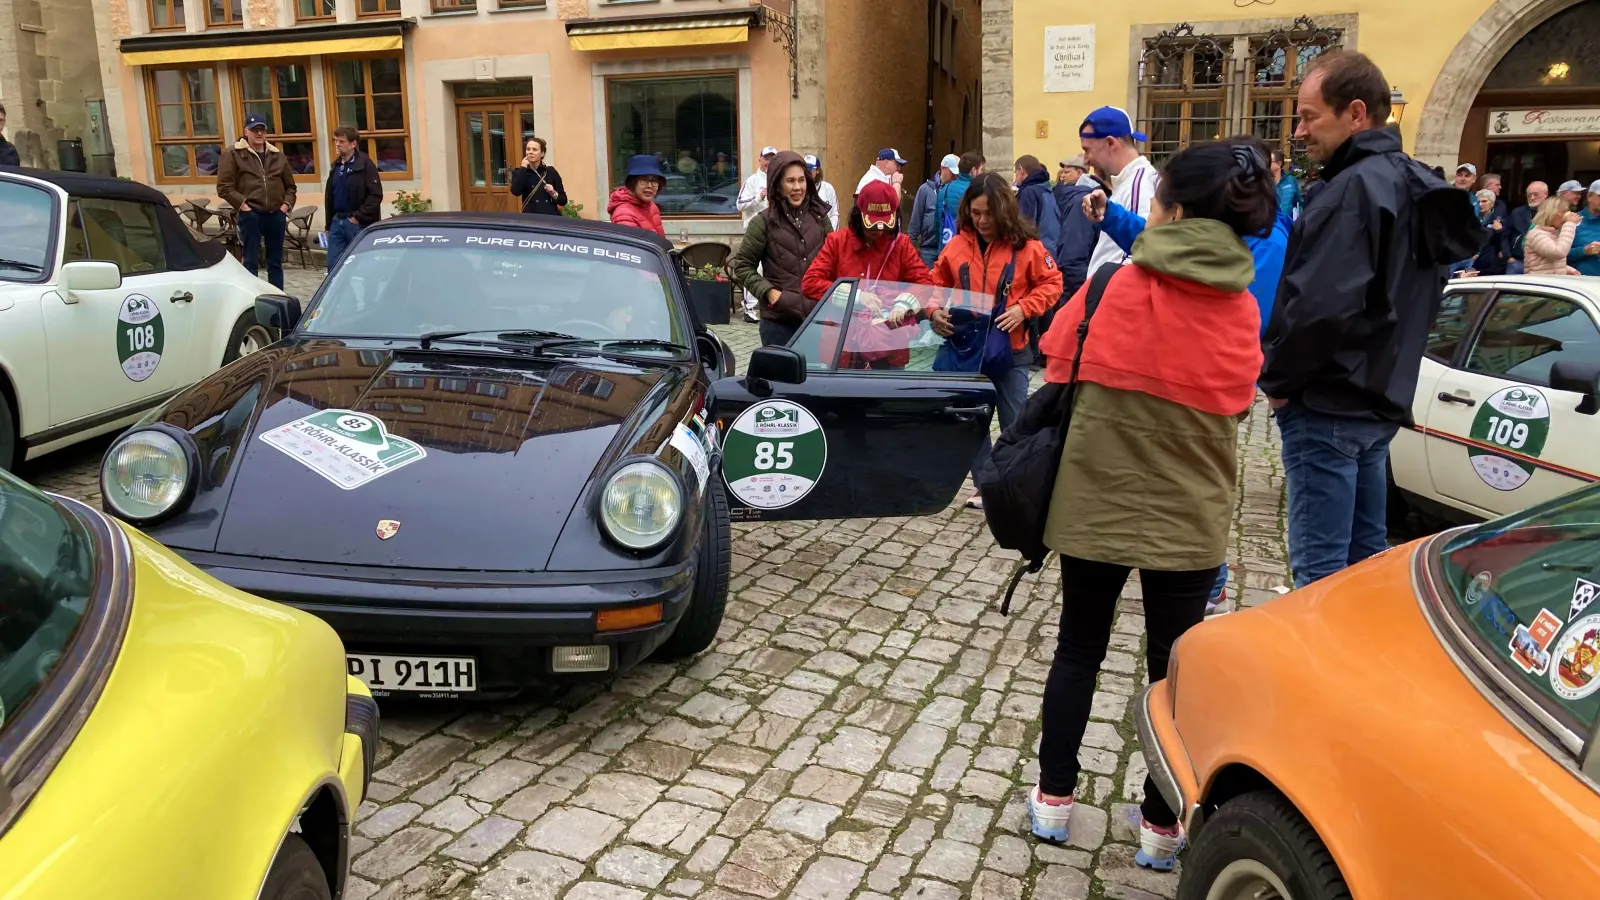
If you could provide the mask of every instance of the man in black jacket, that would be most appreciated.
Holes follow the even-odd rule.
[[[1297,588],[1386,549],[1386,468],[1389,445],[1399,426],[1411,424],[1411,406],[1427,337],[1440,303],[1445,274],[1417,245],[1417,205],[1412,201],[1407,174],[1412,164],[1402,151],[1399,132],[1385,124],[1390,111],[1389,84],[1377,66],[1361,53],[1337,50],[1318,57],[1299,90],[1300,123],[1296,132],[1313,160],[1321,164],[1324,186],[1307,204],[1293,228],[1275,307],[1264,343],[1265,359],[1260,386],[1271,400],[1282,436],[1287,489],[1289,554]]]
[[[5,139],[3,133],[6,122],[6,111],[3,105],[0,105],[0,166],[21,166],[20,156],[14,144]]]
[[[325,191],[327,210],[327,270],[331,272],[350,245],[354,243],[363,229],[380,219],[383,193],[378,169],[369,156],[361,151],[359,131],[352,126],[340,126],[334,130],[334,142],[337,156],[330,171]]]
[[[1507,274],[1515,275],[1524,274],[1525,249],[1524,242],[1538,208],[1549,198],[1549,186],[1543,181],[1533,181],[1526,188],[1527,205],[1510,210],[1508,224],[1511,233],[1509,246]]]

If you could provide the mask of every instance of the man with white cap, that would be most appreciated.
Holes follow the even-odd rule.
[[[871,181],[882,181],[890,184],[899,192],[903,177],[899,169],[908,162],[893,148],[885,148],[878,153],[875,163],[866,171],[856,186],[855,193],[859,194],[860,190]]]
[[[1575,236],[1568,256],[1568,264],[1574,267],[1582,274],[1588,276],[1600,276],[1600,179],[1589,184],[1586,207],[1580,214]]]
[[[1461,163],[1455,171],[1454,180],[1455,186],[1470,193],[1475,193],[1474,187],[1477,176],[1477,170],[1475,165],[1471,163]]]
[[[1105,106],[1091,112],[1080,125],[1080,137],[1087,163],[1111,181],[1111,201],[1148,219],[1150,207],[1160,176],[1155,166],[1139,152],[1136,142],[1148,142],[1148,136],[1135,130],[1131,117],[1121,108]],[[1129,257],[1108,234],[1101,233],[1086,271],[1093,274],[1104,262],[1127,262]],[[1105,193],[1097,191],[1083,199],[1086,204],[1104,204]],[[1091,213],[1091,220],[1099,220]]]
[[[777,155],[778,149],[772,146],[764,147],[758,160],[758,169],[747,177],[738,195],[737,205],[742,217],[743,225],[747,228],[752,219],[767,208],[767,171],[770,160]]]
[[[1560,185],[1557,192],[1558,197],[1563,200],[1571,211],[1577,211],[1584,189],[1583,185],[1578,180],[1567,180]]]
[[[918,188],[908,226],[908,233],[917,247],[924,264],[932,268],[937,260],[939,252],[941,219],[938,198],[939,188],[955,179],[960,171],[960,157],[952,153],[944,156],[935,175]]]
[[[837,230],[839,223],[839,213],[837,197],[835,188],[824,177],[820,158],[812,154],[806,154],[803,158],[817,187],[818,196],[829,208],[829,217],[832,229]]]

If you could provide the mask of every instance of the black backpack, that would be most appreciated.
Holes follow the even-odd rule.
[[[1043,541],[1055,481],[1076,395],[1079,366],[1092,317],[1111,278],[1122,266],[1118,263],[1105,263],[1094,273],[1087,292],[1085,314],[1077,329],[1078,342],[1068,384],[1048,383],[1029,398],[1013,427],[1000,435],[988,459],[974,477],[989,528],[1000,548],[1020,551],[1025,561],[1014,573],[1001,606],[1002,614],[1009,614],[1010,601],[1023,574],[1040,570],[1049,551]]]

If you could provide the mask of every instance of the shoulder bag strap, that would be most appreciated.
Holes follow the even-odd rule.
[[[540,174],[538,182],[533,187],[523,201],[522,206],[522,212],[527,213],[530,205],[536,197],[538,192],[545,183],[549,168],[547,165]]]
[[[1120,262],[1105,262],[1093,273],[1087,291],[1084,317],[1077,328],[1077,346],[1074,353],[1065,401],[1067,414],[1062,417],[1059,432],[1064,434],[1070,422],[1072,409],[1075,404],[1081,359],[1090,327],[1090,322],[1110,281],[1123,266]]]

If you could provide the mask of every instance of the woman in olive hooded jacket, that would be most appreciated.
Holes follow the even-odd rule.
[[[828,205],[819,197],[817,187],[803,158],[791,150],[778,153],[767,166],[769,206],[751,221],[728,267],[734,280],[757,299],[761,317],[760,332],[763,346],[786,345],[815,304],[802,293],[801,281],[831,230]]]
[[[1237,490],[1237,425],[1253,404],[1261,360],[1258,305],[1247,289],[1254,277],[1252,253],[1240,237],[1270,228],[1278,208],[1268,161],[1249,143],[1212,142],[1183,149],[1165,165],[1146,229],[1133,244],[1132,263],[1119,269],[1108,283],[1084,341],[1077,397],[1051,503],[1044,542],[1061,555],[1063,600],[1056,652],[1044,694],[1039,786],[1028,794],[1034,834],[1066,841],[1080,748],[1119,596],[1131,570],[1139,568],[1145,615],[1148,673],[1155,681],[1164,677],[1173,642],[1202,618],[1208,595],[1225,557]],[[1176,814],[1146,780],[1138,864],[1163,871],[1173,867],[1179,840]],[[1041,343],[1048,381],[1067,382],[1086,305],[1082,288],[1060,311]]]

